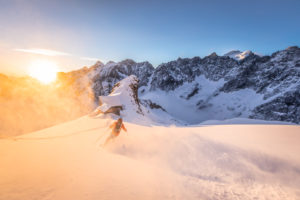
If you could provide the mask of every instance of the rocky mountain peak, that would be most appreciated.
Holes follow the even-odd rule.
[[[120,64],[129,65],[133,65],[137,63],[133,60],[131,59],[126,59],[122,61],[121,60]]]
[[[291,46],[285,49],[288,51],[292,51],[299,50],[300,48],[297,46]]]
[[[234,50],[232,51],[231,51],[223,55],[223,56],[227,56],[238,61],[244,60],[246,58],[250,56],[251,57],[252,55],[252,57],[256,54],[252,52],[253,51],[247,50],[243,52],[242,52],[238,50]]]
[[[117,63],[113,61],[108,61],[105,65],[109,65]]]
[[[277,52],[269,56],[260,56],[250,51],[246,51],[242,52],[237,50],[232,51],[221,57],[214,53],[201,59],[200,57],[188,58],[182,58],[162,64],[155,68],[148,62],[142,62],[138,63],[130,59],[124,60],[118,63],[110,62],[104,65],[97,63],[98,68],[94,71],[94,75],[89,85],[91,86],[94,92],[95,100],[99,96],[108,95],[112,90],[114,85],[123,79],[131,75],[135,75],[140,81],[137,86],[144,88],[142,94],[153,93],[159,91],[167,95],[170,93],[187,102],[190,102],[188,107],[201,113],[205,111],[207,115],[210,119],[219,118],[216,113],[220,112],[220,119],[226,119],[226,117],[251,117],[257,119],[285,121],[300,123],[298,116],[300,116],[300,106],[298,102],[300,86],[300,49],[294,46]],[[165,105],[156,102],[150,98],[142,102],[151,102],[165,108]],[[204,116],[200,119],[209,119]],[[86,73],[80,73],[82,77]],[[167,112],[171,110],[166,107]]]
[[[239,50],[234,50],[230,51],[222,56],[226,56],[231,57],[237,55],[235,54],[239,54],[243,53]]]
[[[211,53],[208,57],[214,58],[212,57],[218,57],[218,54],[217,56],[216,52]]]

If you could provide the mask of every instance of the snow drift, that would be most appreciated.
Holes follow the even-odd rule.
[[[186,127],[182,121],[175,120],[165,109],[150,101],[145,99],[140,100],[138,96],[138,78],[132,75],[117,83],[109,95],[99,97],[101,104],[92,115],[83,117],[73,121],[26,135],[0,140],[0,199],[19,200],[44,199],[59,200],[70,199],[77,200],[112,199],[223,199],[273,199],[300,199],[300,144],[300,126],[286,125],[230,125],[208,126],[209,124],[234,123],[267,123],[264,121],[239,118],[225,121],[207,121],[201,126]],[[117,118],[116,114],[124,118],[128,133],[122,132],[117,138],[105,147],[101,147],[110,133],[108,129],[109,125]],[[121,107],[120,113],[111,113],[107,111],[117,107]],[[175,96],[172,101],[176,103],[176,94],[168,94]],[[163,100],[163,94],[157,100]],[[176,123],[181,126],[171,125]]]
[[[15,200],[50,199],[61,200],[70,199],[77,200],[112,199],[221,199],[262,199],[283,200],[300,199],[300,143],[299,126],[281,125],[227,125],[183,128],[175,127],[142,126],[126,122],[127,133],[122,132],[116,140],[104,148],[99,146],[108,134],[107,127],[113,121],[109,118],[97,118],[84,117],[73,121],[19,137],[0,140],[0,199],[7,200]]]

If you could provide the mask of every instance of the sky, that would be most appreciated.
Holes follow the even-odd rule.
[[[84,66],[89,66],[99,60],[105,63],[109,61],[119,61],[129,58],[138,62],[147,61],[156,66],[162,63],[182,57],[206,56],[213,52],[221,55],[233,49],[246,50],[251,50],[264,55],[295,45],[300,46],[300,0],[253,0],[249,1],[225,0],[137,0],[66,0],[62,1],[58,0],[0,0],[0,73],[19,75],[26,74],[30,64],[36,60],[48,60],[58,64],[60,71],[68,71],[78,69]]]

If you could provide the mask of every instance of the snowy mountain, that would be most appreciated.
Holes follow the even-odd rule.
[[[119,82],[114,86],[111,92],[108,96],[99,96],[99,104],[100,104],[90,116],[94,117],[109,114],[113,114],[120,115],[128,121],[139,124],[148,125],[158,125],[165,124],[163,125],[175,124],[179,124],[177,120],[173,118],[162,108],[149,100],[141,100],[138,96],[138,90],[139,82],[138,78],[134,75],[130,75]]]
[[[91,78],[93,83],[92,88],[95,93],[95,97],[102,95],[108,95],[116,83],[130,75],[134,75],[138,77],[140,86],[146,85],[148,82],[151,75],[154,70],[153,66],[147,62],[137,63],[132,60],[128,59],[118,63],[110,62],[105,65],[99,64],[95,67],[96,68],[87,75]]]
[[[89,68],[85,67],[84,68],[66,73],[62,73],[59,75],[68,80],[75,80],[75,88],[79,88],[80,91],[82,87],[83,88],[88,89],[92,89],[96,103],[98,100],[98,96],[103,95],[108,95],[116,83],[130,75],[134,75],[138,77],[140,81],[139,84],[142,85],[146,85],[154,69],[152,65],[147,62],[137,63],[132,60],[128,59],[121,62],[117,63],[111,61],[104,65],[104,64],[99,61]]]
[[[277,121],[283,121],[295,123],[300,123],[300,49],[297,47],[291,47],[274,53],[270,56],[259,56],[249,51],[243,52],[231,52],[223,56],[218,56],[215,52],[203,58],[197,57],[180,59],[159,65],[155,70],[148,62],[136,63],[131,60],[126,60],[119,63],[110,62],[105,65],[97,63],[87,74],[91,85],[93,89],[96,101],[98,104],[98,96],[104,95],[108,95],[114,84],[126,77],[133,74],[140,80],[138,89],[141,102],[150,102],[158,106],[173,118],[188,124],[195,124],[203,122],[207,120],[222,120],[234,118],[248,118]],[[239,55],[239,60],[231,57]]]
[[[234,50],[229,52],[223,55],[226,56],[227,56],[234,59],[238,61],[240,61],[244,59],[250,55],[255,54],[254,52],[253,54],[253,52],[249,50],[242,52],[238,50]],[[256,55],[258,55],[257,53]]]
[[[300,142],[299,127],[291,123],[299,123],[300,109],[300,49],[295,46],[268,56],[260,56],[252,54],[238,61],[228,56],[219,56],[214,53],[204,58],[181,59],[160,65],[155,69],[148,62],[138,63],[128,60],[117,63],[110,62],[106,64],[99,62],[89,68],[85,68],[67,73],[60,73],[58,80],[54,85],[41,87],[30,78],[29,86],[35,88],[20,100],[31,105],[30,110],[35,108],[49,114],[44,105],[48,105],[55,114],[62,108],[61,115],[67,116],[69,110],[82,109],[88,111],[95,110],[88,115],[42,130],[18,136],[7,136],[0,139],[0,199],[18,200],[45,199],[53,200],[136,199],[183,199],[224,200],[241,199],[245,200],[262,199],[283,200],[300,199]],[[127,132],[121,132],[119,136],[105,146],[103,145],[111,130],[107,128],[120,116],[123,117]],[[8,107],[6,95],[10,101],[15,97],[7,85],[0,100]],[[11,123],[24,125],[26,119],[19,112],[20,119],[10,119]],[[28,114],[30,121],[37,120],[42,123],[42,115],[34,118]],[[34,104],[42,98],[51,104]],[[20,88],[16,93],[26,90],[30,87],[23,88],[24,84],[19,84]],[[9,112],[0,115],[6,120]],[[28,95],[35,97],[29,100]],[[72,99],[77,99],[71,105]],[[9,78],[0,76],[4,80]]]
[[[0,75],[0,101],[2,105],[0,109],[1,113],[5,113],[0,118],[0,136],[15,135],[47,127],[85,115],[96,109],[100,105],[99,96],[108,96],[118,82],[131,75],[135,76],[140,82],[136,85],[138,92],[138,99],[144,117],[136,116],[143,125],[145,118],[149,118],[155,124],[180,124],[187,125],[203,123],[208,120],[226,120],[234,118],[248,118],[264,120],[300,123],[300,49],[296,47],[290,47],[284,50],[276,52],[269,56],[261,56],[248,51],[244,52],[236,51],[220,56],[215,53],[205,57],[183,58],[162,64],[155,68],[148,62],[137,63],[129,59],[118,63],[110,62],[104,64],[99,61],[92,66],[65,73],[59,73],[58,78],[53,86],[44,86],[28,77],[14,78]],[[244,59],[238,59],[231,57],[237,55]],[[16,126],[15,120],[20,121]],[[132,120],[134,116],[128,117]]]

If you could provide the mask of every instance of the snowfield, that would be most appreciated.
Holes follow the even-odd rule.
[[[221,92],[217,95],[214,95],[223,84],[224,86],[224,80],[215,81],[211,81],[202,76],[195,78],[194,85],[190,83],[186,83],[172,91],[167,92],[159,90],[153,91],[138,94],[140,99],[148,99],[162,106],[170,116],[182,122],[183,123],[192,125],[202,123],[208,120],[222,120],[236,118],[247,118],[255,107],[265,102],[263,99],[263,95],[257,93],[251,89],[244,89],[228,93]],[[197,92],[189,97],[194,88],[198,88]]]
[[[86,116],[79,119],[46,129],[14,138],[0,139],[0,200],[25,200],[42,199],[65,200],[124,199],[231,199],[268,199],[272,200],[281,199],[300,199],[300,127],[295,125],[229,125],[182,127],[170,126],[143,126],[132,123],[124,122],[128,132],[123,132],[111,143],[104,147],[100,147],[109,133],[107,127],[114,121],[110,118],[99,117],[91,118]]]

